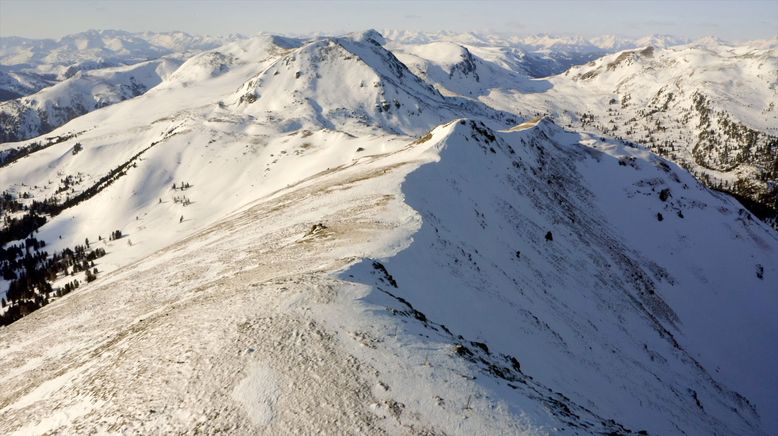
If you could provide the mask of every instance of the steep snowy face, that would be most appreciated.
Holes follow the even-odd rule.
[[[289,53],[243,85],[234,97],[233,102],[241,113],[249,114],[261,120],[283,120],[284,129],[296,130],[304,126],[313,126],[350,131],[377,129],[396,134],[411,135],[423,133],[433,126],[466,113],[483,116],[500,122],[513,123],[515,119],[472,101],[445,97],[414,74],[390,52],[381,46],[382,39],[376,31],[350,37],[317,39]]]
[[[687,167],[710,186],[736,193],[774,211],[778,210],[778,193],[775,189],[778,148],[778,58],[775,48],[761,48],[759,44],[746,44],[734,47],[711,42],[699,41],[692,44],[665,49],[650,47],[606,56],[590,64],[575,67],[563,74],[549,79],[549,90],[541,94],[501,92],[490,95],[487,103],[504,108],[515,106],[517,100],[538,112],[551,114],[562,123],[619,137],[647,145],[654,151]]]
[[[373,285],[374,293],[366,299],[404,321],[410,333],[431,337],[430,343],[447,345],[478,369],[492,396],[518,406],[528,397],[541,402],[569,429],[592,432],[647,430],[649,434],[685,433],[690,434],[772,434],[778,427],[774,414],[778,381],[772,369],[778,364],[778,351],[770,345],[778,331],[775,277],[778,273],[778,240],[774,232],[727,197],[705,189],[689,173],[645,150],[595,136],[566,132],[544,121],[534,128],[514,133],[495,132],[480,123],[463,120],[434,130],[425,140],[440,153],[440,162],[422,167],[408,176],[402,187],[407,203],[421,215],[422,225],[408,248],[380,262],[364,261],[341,276]],[[608,428],[608,423],[623,425],[623,429]]]
[[[93,71],[77,73],[72,77],[32,95],[14,100],[0,103],[0,142],[13,142],[32,138],[49,132],[75,118],[92,111],[142,94],[165,80],[181,63],[174,59],[161,59],[154,61],[145,62],[126,67],[110,68]]]

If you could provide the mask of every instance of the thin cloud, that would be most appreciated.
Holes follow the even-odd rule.
[[[679,23],[675,21],[667,20],[644,20],[646,21],[632,22],[624,22],[623,25],[631,27],[673,27],[678,25]]]
[[[504,23],[504,24],[507,28],[518,29],[523,29],[526,27],[523,23],[516,21],[509,21]]]

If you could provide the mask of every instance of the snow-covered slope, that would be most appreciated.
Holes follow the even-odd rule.
[[[179,239],[184,234],[221,218],[227,212],[285,186],[287,182],[276,174],[306,174],[341,165],[393,134],[405,142],[444,121],[461,116],[479,117],[503,126],[515,124],[517,120],[477,102],[443,96],[422,81],[373,40],[379,36],[369,33],[348,38],[323,38],[308,43],[270,36],[261,36],[198,55],[176,70],[169,79],[141,96],[79,117],[43,138],[3,145],[6,165],[0,173],[0,188],[18,197],[28,194],[27,204],[48,199],[68,207],[41,229],[42,239],[52,244],[51,249],[69,247],[88,238],[106,237],[117,228],[130,235],[140,228],[164,228],[182,216],[192,219],[179,224],[180,232],[134,236],[129,258],[145,255]],[[115,181],[110,175],[129,165],[140,167]],[[184,192],[170,188],[185,181],[196,188]],[[77,200],[96,191],[102,192],[90,201]],[[294,156],[319,155],[302,163]],[[350,144],[347,151],[327,144]],[[224,179],[221,174],[236,174]]]
[[[771,371],[778,361],[775,347],[769,346],[778,331],[775,281],[757,278],[758,265],[778,265],[776,234],[730,199],[707,190],[683,170],[647,152],[589,135],[566,133],[546,123],[518,133],[497,134],[473,122],[462,121],[434,131],[429,141],[441,150],[440,163],[423,167],[409,175],[404,185],[407,203],[420,213],[423,223],[409,248],[382,262],[380,269],[369,261],[354,268],[357,279],[373,285],[376,292],[367,300],[394,309],[395,315],[412,317],[408,324],[432,337],[433,342],[458,347],[461,355],[479,367],[485,376],[504,380],[492,387],[494,395],[520,404],[520,397],[534,393],[534,382],[543,384],[600,417],[613,418],[633,431],[646,430],[651,434],[752,434],[776,430],[774,389],[778,381]],[[511,367],[510,355],[522,363],[520,372]],[[581,425],[578,429],[589,432],[607,431]],[[582,424],[572,417],[570,426]],[[661,191],[671,192],[663,201]]]
[[[538,112],[551,114],[562,123],[619,137],[650,146],[653,150],[684,165],[712,186],[738,194],[778,211],[778,192],[774,188],[778,175],[778,58],[775,47],[759,42],[730,47],[708,39],[687,45],[663,49],[650,47],[606,56],[590,64],[575,67],[561,75],[546,79],[547,91],[539,94],[499,90],[481,99],[491,105],[508,110],[521,107],[528,113]]]
[[[84,32],[68,35],[57,40],[47,39],[32,39],[16,37],[0,37],[0,69],[15,78],[22,77],[26,79],[24,86],[4,80],[0,80],[0,94],[13,93],[15,98],[34,93],[47,86],[70,77],[81,71],[130,65],[175,54],[185,58],[203,50],[208,50],[245,37],[238,35],[219,37],[192,35],[181,32],[155,33],[151,32],[137,33],[115,30],[92,30]],[[47,79],[43,82],[32,80],[41,75]]]
[[[483,104],[504,97],[493,92],[476,98],[443,95],[386,49],[377,31],[304,41],[261,35],[194,56],[158,85],[142,95],[83,115],[37,139],[0,146],[7,159],[0,171],[3,204],[46,205],[46,223],[33,234],[51,254],[80,243],[107,252],[86,269],[98,268],[96,280],[71,265],[47,278],[58,289],[78,278],[82,286],[66,295],[50,294],[45,306],[0,329],[0,431],[4,434],[84,433],[453,434],[775,434],[778,351],[772,345],[778,332],[778,235],[729,196],[706,189],[686,171],[643,148],[595,134],[569,132],[542,118],[524,121]],[[469,53],[475,67],[456,84],[499,73],[500,63],[460,46],[446,45],[450,52],[416,53],[416,59],[453,69]],[[27,241],[23,252],[39,256],[42,250]],[[7,209],[2,219],[21,216],[26,211]]]
[[[286,185],[175,244],[86,286],[0,331],[8,345],[0,356],[5,375],[0,414],[4,432],[37,433],[52,431],[211,432],[229,428],[232,432],[445,433],[449,434],[604,433],[771,434],[776,356],[769,345],[775,333],[776,234],[726,197],[706,190],[684,171],[648,153],[590,136],[566,133],[548,123],[515,133],[499,133],[478,122],[463,120],[450,123],[411,143],[384,138],[375,142],[346,138],[322,146],[290,158],[295,163],[274,177]],[[148,245],[143,235],[161,231],[144,217],[129,237]],[[115,256],[132,249],[119,240],[106,245]],[[305,162],[329,169],[292,172]],[[715,262],[699,253],[718,246]],[[363,153],[343,153],[357,144],[368,145]],[[755,277],[756,262],[764,263],[763,280]],[[658,192],[664,188],[673,194],[663,202]]]
[[[56,82],[56,78],[51,75],[42,75],[34,73],[24,72],[6,72],[4,67],[0,64],[0,102],[8,100],[12,100],[26,95],[35,93],[36,91],[44,88]]]
[[[72,119],[94,110],[140,95],[167,79],[180,65],[180,61],[164,58],[159,60],[144,62],[125,67],[109,68],[79,73],[53,86],[42,90],[35,94],[10,101],[0,103],[0,141],[6,142],[18,141],[35,137],[47,133]]]

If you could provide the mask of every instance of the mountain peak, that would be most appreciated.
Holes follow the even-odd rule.
[[[386,44],[386,40],[381,33],[374,29],[370,29],[360,33],[353,34],[353,39],[354,39],[360,42],[369,42],[378,45],[382,46]]]

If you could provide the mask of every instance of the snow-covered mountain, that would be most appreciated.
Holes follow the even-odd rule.
[[[219,37],[192,35],[180,32],[155,33],[151,32],[137,33],[115,30],[91,30],[84,32],[65,36],[57,40],[49,39],[34,39],[15,37],[0,37],[0,93],[11,98],[16,98],[34,93],[45,87],[70,77],[81,71],[130,65],[174,54],[187,57],[197,52],[214,48],[245,37],[238,35]],[[15,81],[8,80],[5,75],[10,75]],[[42,76],[46,80],[33,80]]]
[[[0,102],[17,98],[34,93],[39,90],[56,83],[56,78],[52,75],[44,75],[26,72],[8,72],[4,71],[5,67],[0,64]]]
[[[82,63],[109,62],[118,62],[126,64],[157,58],[167,54],[212,49],[241,36],[217,37],[191,35],[181,32],[157,33],[134,33],[116,30],[92,30],[65,36],[58,40],[46,39],[31,39],[16,37],[0,37],[0,64],[8,66],[22,65],[36,68],[41,72],[64,73],[69,66]]]
[[[318,150],[317,143],[339,142],[348,137],[360,141],[385,141],[387,135],[397,135],[404,144],[438,124],[457,117],[472,116],[509,127],[519,119],[466,99],[443,96],[412,73],[376,41],[380,36],[372,32],[351,37],[319,38],[306,42],[270,36],[241,41],[195,56],[170,75],[169,79],[139,97],[80,116],[44,137],[3,145],[2,189],[21,198],[25,192],[30,197],[26,202],[47,200],[64,206],[108,188],[103,178],[115,170],[160,153],[161,164],[136,172],[127,188],[133,198],[114,207],[115,218],[107,218],[105,207],[67,207],[69,214],[59,213],[41,232],[50,227],[56,232],[42,237],[48,242],[62,238],[63,249],[82,239],[68,240],[65,236],[86,231],[70,227],[98,223],[97,234],[109,235],[114,229],[125,229],[139,217],[149,214],[150,221],[178,219],[179,204],[171,199],[171,185],[181,180],[200,187],[208,201],[192,199],[186,215],[198,214],[198,223],[216,221],[238,201],[241,205],[254,197],[284,187],[283,179],[271,176],[277,171],[309,171],[308,166],[290,162],[287,154],[302,155]],[[353,157],[349,152],[341,156],[333,149],[335,162],[310,160],[313,164],[330,166]],[[152,246],[159,248],[175,241],[181,235],[156,236]],[[213,174],[235,173],[241,176],[215,181]],[[81,210],[88,215],[73,221],[70,214]],[[262,165],[245,158],[257,154],[263,157]],[[170,200],[170,208],[159,208],[159,199]],[[238,171],[231,164],[238,161],[249,166]],[[172,197],[187,197],[177,189]],[[221,194],[232,191],[239,200]],[[50,174],[63,174],[52,181]],[[287,149],[290,141],[298,146]]]
[[[0,431],[6,434],[82,433],[463,434],[775,434],[778,351],[772,344],[778,332],[778,235],[729,196],[706,188],[687,171],[641,146],[596,132],[566,130],[549,118],[521,119],[550,97],[571,75],[536,81],[512,64],[519,56],[505,48],[436,41],[398,49],[373,30],[360,34],[304,40],[261,35],[194,55],[144,94],[84,114],[38,138],[0,145],[4,259],[13,256],[20,266],[0,282],[13,304],[3,308],[3,317],[27,315],[0,330]],[[29,265],[45,265],[45,280],[18,277]]]
[[[0,103],[0,141],[7,142],[18,141],[40,136],[69,121],[88,112],[138,96],[162,82],[180,66],[181,62],[174,59],[163,58],[159,60],[143,62],[129,66],[103,69],[77,73],[73,76],[53,86],[44,89],[35,94],[17,99]]]
[[[506,115],[493,110],[482,104],[457,97],[444,97],[426,82],[417,77],[389,51],[384,48],[382,36],[374,31],[352,38],[319,38],[288,54],[244,84],[230,102],[239,106],[239,110],[258,119],[275,120],[284,119],[291,124],[281,126],[291,132],[309,124],[334,130],[355,131],[377,127],[383,130],[405,135],[422,134],[432,126],[465,113],[475,114],[494,119],[505,119]],[[517,119],[509,117],[508,123],[515,123]]]
[[[545,34],[529,35],[525,36],[509,34],[471,32],[467,33],[445,32],[417,32],[390,30],[384,33],[393,50],[412,51],[418,46],[444,42],[460,45],[471,51],[480,49],[490,51],[500,51],[511,58],[514,71],[526,73],[532,77],[539,78],[560,74],[574,66],[584,64],[608,54],[628,49],[642,48],[651,45],[658,47],[668,47],[691,42],[685,39],[666,35],[650,35],[642,38],[634,39],[605,35],[589,38],[577,36],[558,36]]]
[[[523,105],[538,112],[553,114],[560,122],[597,131],[647,145],[660,154],[684,165],[712,186],[739,194],[773,210],[767,213],[774,216],[778,208],[778,91],[778,53],[774,47],[764,47],[761,43],[728,46],[706,40],[666,49],[647,48],[622,52],[604,57],[590,64],[575,67],[561,75],[548,79],[548,90],[542,94],[511,92],[492,96],[492,105],[506,109]]]
[[[712,38],[704,38],[685,45],[676,45],[663,49],[651,46],[610,54],[584,65],[575,66],[556,76],[535,80],[523,67],[524,59],[504,47],[470,47],[449,42],[437,42],[418,45],[399,46],[395,51],[416,73],[450,94],[476,99],[493,107],[530,116],[547,113],[563,124],[622,138],[649,146],[652,150],[685,166],[712,187],[737,194],[764,218],[774,222],[778,212],[778,91],[778,59],[775,40],[755,41],[733,46]],[[677,42],[668,38],[652,37],[651,41],[668,45]]]

